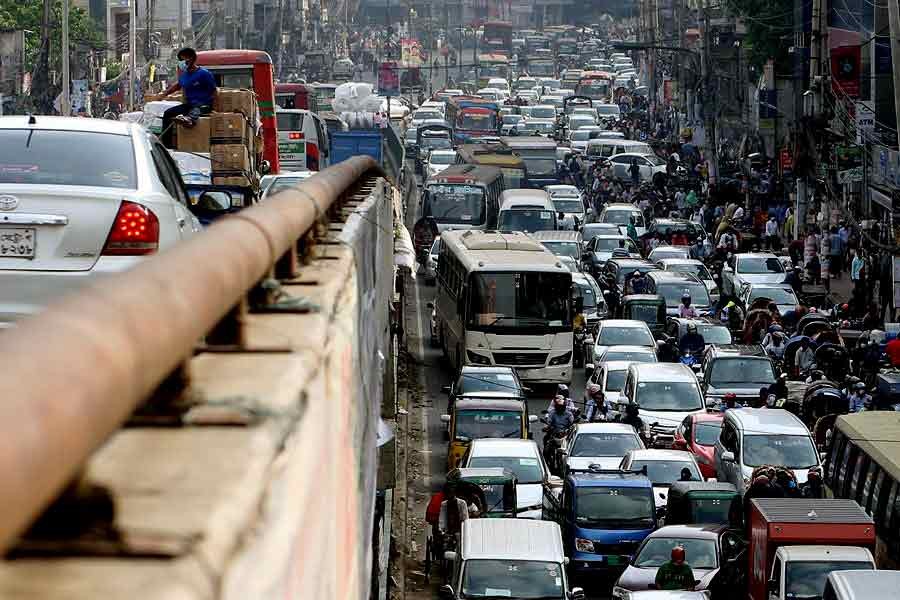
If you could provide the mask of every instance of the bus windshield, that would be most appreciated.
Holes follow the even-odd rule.
[[[500,212],[498,227],[500,231],[520,231],[524,232],[547,231],[556,230],[556,223],[554,218],[554,213],[548,210],[532,209],[517,209],[513,210],[505,210]]]
[[[457,123],[457,127],[465,130],[488,131],[494,131],[497,127],[496,116],[490,113],[478,113],[464,112],[459,117]]]
[[[469,329],[482,331],[515,330],[522,332],[571,331],[570,301],[569,296],[559,294],[558,290],[571,288],[571,275],[566,273],[522,272],[493,273],[476,272],[471,275],[467,321]]]
[[[609,92],[609,87],[608,82],[604,81],[594,80],[593,81],[580,84],[577,90],[578,94],[590,97],[593,100],[605,100]]]
[[[508,168],[501,168],[501,172],[503,176],[505,189],[516,189],[524,187],[523,182],[525,178],[525,174],[524,169]]]
[[[482,225],[485,221],[485,193],[484,188],[466,184],[449,184],[434,184],[427,186],[423,206],[423,216],[433,216],[436,223],[457,223],[469,225]]]

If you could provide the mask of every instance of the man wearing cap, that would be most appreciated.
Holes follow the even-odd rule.
[[[866,393],[865,385],[862,381],[855,383],[853,392],[849,399],[849,412],[852,413],[864,411],[871,404],[872,400],[871,396]]]
[[[172,148],[172,123],[176,121],[188,127],[193,127],[201,116],[210,114],[217,92],[217,87],[215,79],[211,72],[197,65],[197,53],[193,48],[185,47],[178,51],[178,80],[164,91],[158,99],[162,99],[178,91],[183,91],[184,103],[166,110],[163,116],[162,142],[167,147]]]
[[[671,552],[671,560],[660,566],[657,572],[655,580],[657,589],[662,590],[682,590],[693,591],[695,584],[694,574],[692,570],[685,560],[685,549],[681,546],[675,546]]]

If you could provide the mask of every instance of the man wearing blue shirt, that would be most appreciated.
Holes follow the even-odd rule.
[[[172,148],[172,130],[173,122],[178,122],[188,127],[193,127],[201,116],[210,114],[217,91],[215,79],[211,72],[196,65],[197,54],[194,49],[187,47],[182,49],[177,53],[179,74],[177,82],[164,91],[160,99],[164,98],[180,90],[183,91],[185,102],[181,105],[170,108],[163,115],[163,126],[162,139],[164,146]]]

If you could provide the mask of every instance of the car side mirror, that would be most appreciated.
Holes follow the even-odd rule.
[[[435,307],[434,303],[432,302],[428,302],[426,305],[426,307],[430,309],[434,309]]]
[[[451,392],[451,386],[449,385],[444,385],[446,386],[442,386],[441,391],[445,394],[450,394]]]
[[[729,273],[733,273],[733,269],[729,266],[723,266],[722,271],[722,272]]]
[[[450,423],[452,417],[448,414],[442,414],[440,417],[441,422],[444,423]]]
[[[569,598],[572,600],[584,600],[585,596],[585,592],[583,588],[578,587],[574,587],[569,593]]]
[[[779,593],[778,592],[778,584],[776,580],[774,579],[769,579],[767,582],[767,588],[768,592],[775,594]]]
[[[268,160],[264,160],[260,162],[259,168],[260,172],[264,175],[269,174],[271,171],[271,164]]]
[[[538,422],[538,418],[537,415],[528,415],[528,422],[531,423],[529,424]]]
[[[454,592],[452,586],[444,584],[440,587],[438,591],[438,596],[443,600],[451,600],[454,596]],[[456,554],[453,552],[449,552],[446,554]]]
[[[563,486],[563,482],[562,478],[554,475],[550,475],[547,480],[548,487],[553,488],[560,488]]]
[[[528,394],[533,392],[533,389],[529,387],[523,386],[522,389],[523,393]]]
[[[656,510],[656,517],[657,519],[661,519],[665,517],[666,513],[666,507],[658,507]]]
[[[723,462],[727,462],[734,463],[736,459],[734,453],[730,451],[726,451],[721,455],[721,459]]]
[[[593,375],[594,372],[596,367],[593,363],[588,363],[585,365],[585,369],[586,377],[589,378]]]
[[[445,551],[444,556],[445,560],[450,561],[455,561],[457,557],[457,553],[454,551]],[[452,588],[449,587],[451,586],[445,586],[449,588],[452,594]]]

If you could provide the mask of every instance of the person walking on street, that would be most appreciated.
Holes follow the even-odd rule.
[[[865,291],[866,271],[865,267],[866,265],[860,248],[856,252],[851,265],[851,279],[854,284],[854,293],[859,297],[864,297]]]
[[[640,181],[640,168],[638,165],[636,158],[632,158],[631,164],[629,167],[628,171],[631,177],[632,186],[637,187]]]
[[[832,227],[830,236],[829,255],[829,273],[832,278],[839,279],[843,268],[843,255],[846,249],[845,243],[839,233],[837,227]]]
[[[774,249],[778,244],[778,226],[774,216],[775,215],[769,217],[765,224],[765,244],[767,249]]]

